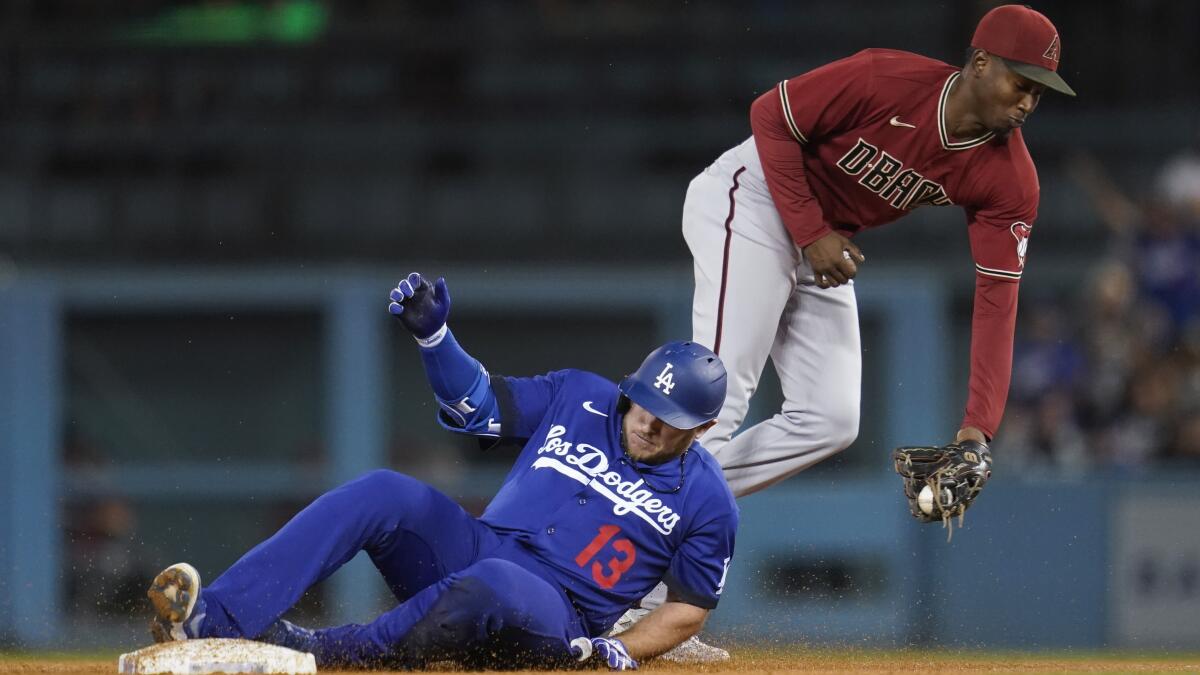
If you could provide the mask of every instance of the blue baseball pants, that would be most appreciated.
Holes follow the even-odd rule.
[[[570,640],[585,636],[580,616],[558,585],[541,576],[542,568],[515,540],[501,536],[433,488],[404,474],[376,470],[319,497],[267,540],[252,549],[205,589],[184,629],[193,637],[235,637],[252,638],[314,653],[319,667],[418,667],[432,661],[449,660],[489,667],[555,666],[571,661]],[[361,551],[366,550],[400,604],[369,623],[310,630],[279,619],[309,587],[323,580]]]

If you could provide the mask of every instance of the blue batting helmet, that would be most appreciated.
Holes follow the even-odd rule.
[[[620,391],[631,400],[670,426],[680,429],[693,429],[717,417],[726,396],[727,376],[725,368],[719,357],[709,349],[695,342],[676,341],[665,344],[648,355],[637,371],[625,377],[619,385]]]

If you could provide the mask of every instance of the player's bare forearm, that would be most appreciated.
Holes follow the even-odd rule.
[[[955,442],[960,442],[969,440],[987,444],[988,440],[984,432],[977,428],[972,426],[968,426],[958,430],[956,437]]]
[[[682,602],[668,601],[655,609],[626,631],[617,636],[626,646],[631,656],[638,660],[654,657],[664,653],[699,632],[705,621],[709,610]]]

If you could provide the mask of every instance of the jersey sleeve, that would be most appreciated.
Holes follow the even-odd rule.
[[[705,521],[689,532],[670,562],[664,581],[671,593],[687,603],[707,609],[715,608],[720,598],[733,556],[738,519],[737,510],[730,497],[728,506],[702,509],[707,517]]]
[[[978,427],[989,439],[993,438],[1002,418],[1010,385],[1019,282],[1024,269],[1029,240],[1037,214],[1039,192],[1031,162],[1027,162],[1015,179],[992,181],[995,188],[981,208],[967,209],[969,235],[976,273],[973,315],[968,399],[962,426]]]
[[[531,437],[548,411],[557,393],[561,389],[570,371],[556,371],[532,377],[511,377],[497,376],[492,378],[491,383],[496,398],[501,420],[500,437],[507,440],[526,440]]]
[[[826,65],[781,83],[758,98],[751,107],[751,123],[756,146],[771,195],[783,222],[796,244],[803,247],[833,231],[812,192],[804,163],[804,146],[819,142],[825,137],[852,126],[860,119],[868,107],[873,88],[872,57],[867,51]]]
[[[1037,216],[1038,196],[1036,190],[1030,193],[1014,190],[1003,198],[1005,202],[978,210],[967,209],[969,235],[976,271],[979,276],[1010,282],[1018,282],[1023,272],[1033,224]]]

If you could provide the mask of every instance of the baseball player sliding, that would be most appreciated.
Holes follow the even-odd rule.
[[[999,426],[1009,385],[1018,290],[1039,200],[1038,176],[1020,133],[1047,88],[1075,95],[1057,72],[1062,48],[1057,30],[1045,16],[1025,6],[1007,5],[989,11],[978,24],[965,65],[959,67],[907,52],[872,48],[779,83],[751,105],[752,137],[722,155],[690,183],[683,211],[683,233],[694,258],[693,337],[720,355],[730,374],[729,395],[714,428],[703,438],[738,498],[768,487],[848,447],[858,434],[861,379],[860,337],[853,279],[866,258],[851,238],[860,231],[890,222],[921,206],[962,206],[977,273],[966,412],[952,444],[939,448],[904,448],[896,453],[914,516],[932,521],[963,513],[991,471],[987,445]],[[779,376],[785,401],[779,414],[736,435],[769,355]],[[727,658],[724,652],[691,642],[696,660]],[[919,491],[935,482],[937,498],[927,511],[918,507]]]
[[[726,373],[720,359],[707,348],[692,342],[671,342],[657,349],[618,386],[593,373],[567,369],[529,378],[493,377],[460,347],[446,324],[451,300],[444,280],[431,284],[414,272],[391,292],[390,312],[413,334],[440,409],[438,419],[445,428],[497,443],[510,440],[524,446],[503,485],[480,519],[473,518],[448,497],[410,477],[389,471],[372,472],[321,496],[204,589],[194,567],[181,562],[159,573],[148,592],[157,616],[151,629],[157,641],[213,637],[246,637],[313,653],[320,667],[416,668],[432,661],[453,660],[475,667],[564,666],[593,657],[616,669],[637,668],[637,660],[658,655],[696,633],[719,598],[733,550],[738,517],[734,499],[716,461],[695,440],[713,425],[726,395]],[[400,604],[368,624],[309,630],[279,619],[308,589],[362,551],[367,551]],[[600,637],[624,611],[664,578],[671,592],[665,603],[620,638]]]

